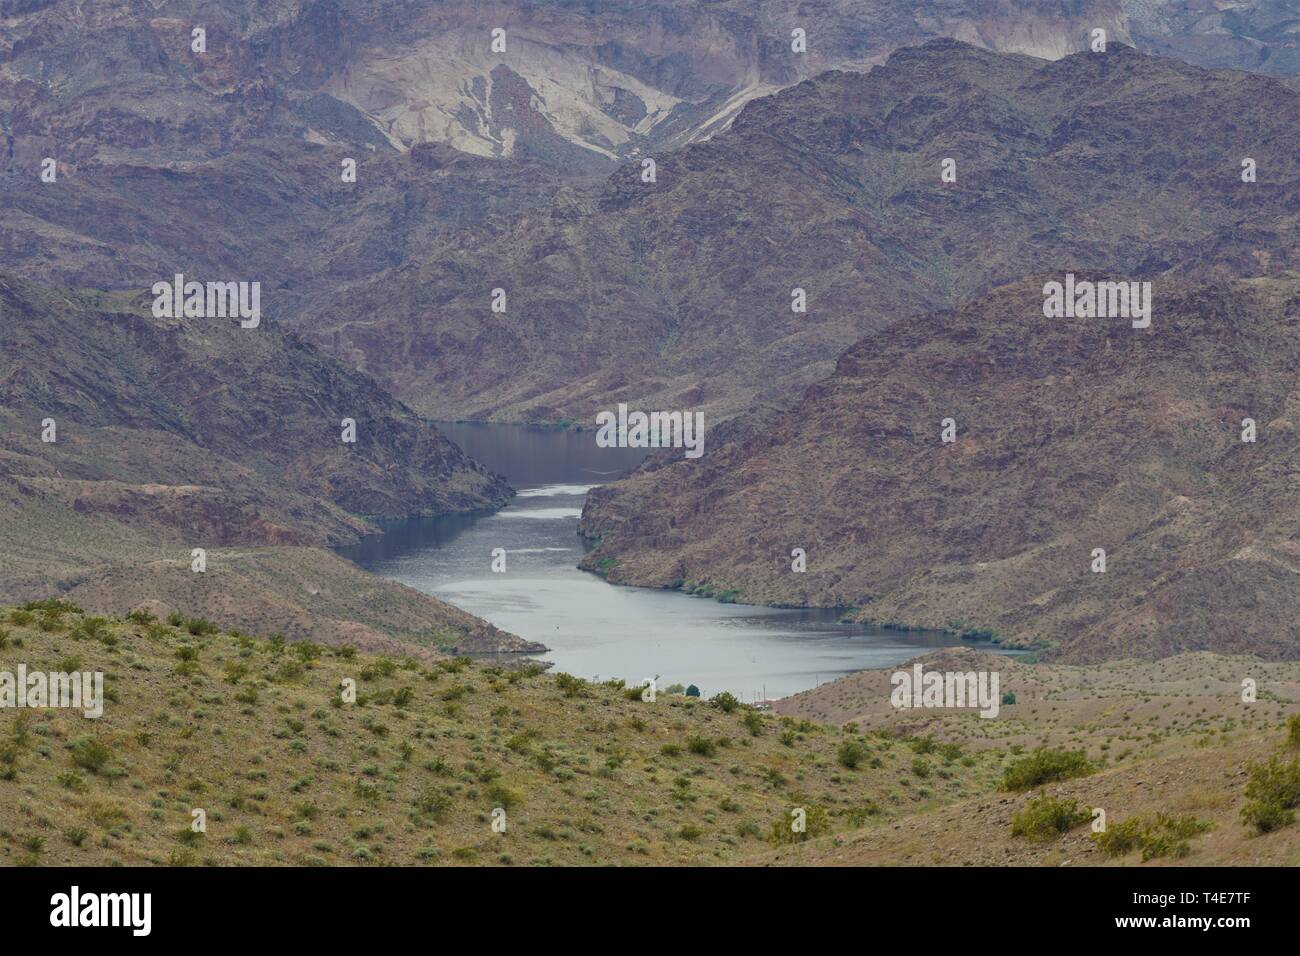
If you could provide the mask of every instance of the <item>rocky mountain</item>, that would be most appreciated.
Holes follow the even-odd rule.
[[[390,517],[443,513],[500,505],[510,494],[503,480],[466,457],[460,449],[365,377],[342,367],[268,321],[256,328],[242,328],[236,318],[154,317],[148,296],[61,292],[0,278],[0,356],[0,400],[11,425],[5,446],[7,471],[17,477],[66,481],[107,481],[240,489],[264,517],[284,515],[285,530],[328,542],[355,539],[356,519],[339,517],[339,512]],[[56,442],[43,441],[40,422],[48,416],[57,424]],[[355,422],[355,441],[344,441],[345,418]]]
[[[494,216],[512,213],[557,195],[563,183],[537,162],[484,159],[438,144],[422,144],[405,153],[359,151],[288,139],[265,139],[209,161],[171,164],[159,156],[105,164],[93,158],[81,164],[60,160],[55,183],[38,182],[39,158],[15,159],[0,180],[0,246],[6,271],[48,284],[103,289],[144,289],[178,271],[195,276],[260,281],[265,288],[263,307],[267,314],[284,320],[301,311],[310,296],[314,308],[330,311],[332,290],[365,277],[381,275],[462,228],[481,225],[489,235]],[[356,161],[356,182],[344,182],[344,160]]]
[[[1191,0],[1133,3],[1115,0],[932,2],[835,0],[806,9],[786,0],[731,0],[703,5],[685,0],[620,0],[614,3],[277,0],[256,6],[186,0],[130,0],[86,5],[64,0],[8,0],[0,10],[0,244],[8,271],[53,284],[126,289],[178,264],[258,276],[277,285],[276,314],[286,317],[330,301],[336,287],[422,258],[439,237],[554,200],[560,215],[571,215],[580,202],[561,190],[609,172],[621,161],[662,153],[725,130],[748,102],[830,69],[865,71],[898,47],[949,35],[992,49],[1054,58],[1086,48],[1092,28],[1106,29],[1109,39],[1211,65],[1296,74],[1296,15],[1283,0],[1251,0],[1221,11]],[[358,163],[356,183],[342,182],[339,165],[348,158]],[[46,159],[56,162],[57,184],[38,179]],[[790,50],[795,28],[807,33],[807,53]],[[504,53],[490,48],[495,28],[507,30]]]
[[[705,408],[715,420],[761,402],[775,403],[828,373],[838,352],[902,316],[954,304],[1025,273],[1063,267],[1104,269],[1139,275],[1234,276],[1297,266],[1300,177],[1294,162],[1300,95],[1273,78],[1205,70],[1117,46],[1052,61],[993,53],[957,41],[937,40],[897,52],[869,74],[830,72],[748,105],[727,132],[659,158],[652,183],[637,164],[620,167],[589,199],[533,208],[508,229],[463,232],[426,251],[423,258],[330,294],[332,308],[306,309],[298,326],[432,417],[583,421],[618,402],[658,409]],[[1257,181],[1243,182],[1243,161],[1252,159]],[[494,289],[505,295],[504,312],[493,311]],[[796,289],[806,295],[806,312],[794,311]],[[942,177],[948,159],[955,182]]]
[[[311,581],[285,572],[294,555],[369,531],[365,517],[495,506],[508,490],[446,443],[419,416],[582,421],[617,402],[740,417],[709,436],[727,448],[760,439],[800,390],[832,373],[836,357],[867,335],[944,310],[1027,273],[1066,269],[1205,283],[1298,268],[1295,132],[1300,126],[1293,12],[1283,3],[970,0],[829,0],[812,8],[781,0],[435,3],[424,0],[271,0],[254,8],[228,2],[7,0],[0,7],[0,246],[5,260],[2,408],[7,595],[82,588],[100,602],[149,591],[201,598],[168,576],[200,538],[287,604],[292,627],[307,604],[329,621],[344,609],[320,605],[325,565]],[[259,334],[149,316],[146,290],[179,271],[199,280],[261,281],[267,318]],[[594,527],[613,529],[608,497],[592,507]],[[358,421],[357,446],[337,440],[344,416]],[[43,419],[59,421],[60,442],[40,442]],[[1085,52],[1094,28],[1107,30],[1106,52]],[[1149,52],[1256,73],[1208,70]],[[268,564],[243,551],[287,548]],[[808,53],[789,48],[796,29],[806,30]],[[1030,625],[997,623],[1024,638]]]
[[[1249,202],[1285,202],[1293,181],[1279,135],[1295,120],[1293,88],[1243,75],[1208,74],[1125,50],[1124,41],[1207,63],[1288,73],[1296,18],[1267,0],[1219,11],[1191,2],[914,2],[835,0],[810,8],[776,0],[495,3],[322,0],[244,6],[188,0],[80,5],[58,2],[9,3],[0,22],[0,245],[8,271],[49,285],[138,290],[175,271],[263,282],[269,311],[430,416],[521,420],[581,418],[619,398],[731,412],[774,401],[828,373],[833,357],[888,316],[948,305],[1026,270],[1056,265],[1057,253],[1079,254],[1078,265],[1138,272],[1170,265],[1203,268],[1293,249],[1285,231],[1237,200],[1232,172],[1248,150],[1265,171]],[[1056,58],[1088,47],[1092,28],[1106,29],[1110,51],[1047,62],[941,42],[886,60],[897,47],[938,36],[959,37],[981,47]],[[1176,234],[1157,251],[1127,204],[1135,195],[1164,205],[1162,230]],[[1096,155],[1132,138],[1133,154],[1097,164]],[[789,312],[794,286],[809,293],[808,315]],[[939,182],[938,162],[958,160],[957,184]],[[653,188],[640,182],[641,158],[659,163]],[[1205,142],[1190,139],[1193,120],[1214,119]],[[1076,198],[1073,178],[1086,165],[1091,191]],[[793,29],[807,31],[808,53],[790,50]],[[491,312],[493,289],[507,292],[507,313]],[[505,29],[505,52],[492,51],[492,29]],[[1011,228],[1019,239],[981,240]],[[1091,228],[1096,203],[1106,227]]]
[[[332,579],[356,595],[366,592],[365,574],[313,549],[354,540],[378,529],[362,515],[395,517],[499,507],[511,493],[507,486],[370,380],[321,355],[269,319],[257,328],[242,329],[235,319],[157,318],[146,295],[55,290],[0,276],[0,471],[3,475],[0,594],[24,599],[73,590],[89,606],[120,612],[174,594],[170,608],[189,613],[217,607],[232,621],[259,617],[265,624],[283,617],[282,631],[303,636],[353,633],[370,647],[387,634],[449,627],[449,635],[482,630],[482,622],[395,585],[375,583],[378,614],[325,610],[331,590],[308,583]],[[210,550],[211,570],[193,574],[190,555],[194,548]],[[346,418],[355,423],[355,442],[344,442]]]
[[[1300,71],[1296,40],[1300,14],[1288,0],[971,0],[826,0],[812,5],[790,0],[493,0],[273,0],[253,6],[219,0],[124,0],[86,5],[69,0],[6,0],[0,7],[0,110],[11,155],[55,143],[68,161],[211,158],[264,135],[370,144],[379,151],[438,141],[484,157],[538,157],[555,166],[605,167],[620,159],[681,146],[724,129],[746,102],[830,69],[866,70],[896,49],[945,35],[997,50],[1053,58],[1088,48],[1093,29],[1106,29],[1108,38],[1204,65],[1290,75]]]
[[[1046,645],[1060,659],[1077,662],[1205,649],[1291,659],[1300,657],[1295,621],[1300,608],[1300,377],[1300,275],[1196,285],[1165,279],[1153,282],[1151,326],[1136,330],[1126,318],[1044,318],[1044,285],[1060,275],[1014,283],[956,309],[905,320],[863,340],[840,357],[835,372],[766,428],[714,446],[696,461],[666,454],[635,477],[592,492],[581,523],[600,542],[585,563],[619,583],[683,588],[745,602],[848,607],[855,618],[992,633],[1011,643]],[[795,548],[806,553],[806,572],[794,570]]]

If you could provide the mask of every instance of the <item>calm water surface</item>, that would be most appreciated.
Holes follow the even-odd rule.
[[[446,424],[438,426],[472,456],[506,477],[519,493],[507,508],[494,514],[410,520],[385,524],[385,533],[340,551],[343,555],[374,572],[450,602],[526,639],[542,642],[553,650],[542,656],[560,670],[591,679],[624,678],[631,683],[655,676],[659,685],[696,683],[707,697],[726,689],[745,700],[786,696],[860,669],[889,666],[930,648],[970,643],[939,633],[901,633],[839,623],[835,611],[785,610],[724,604],[671,591],[614,586],[576,567],[584,549],[576,526],[587,490],[629,471],[645,456],[642,450],[596,448],[594,431],[570,432],[508,425]],[[506,549],[507,573],[491,573],[492,549]]]

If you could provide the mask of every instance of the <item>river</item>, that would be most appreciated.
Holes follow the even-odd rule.
[[[520,636],[547,645],[554,669],[590,679],[625,678],[630,684],[654,677],[661,688],[677,683],[697,685],[706,697],[726,689],[746,701],[786,696],[860,669],[889,666],[931,648],[971,643],[941,633],[892,631],[840,623],[835,611],[774,609],[725,603],[666,590],[614,586],[576,567],[584,549],[576,525],[588,489],[633,469],[646,454],[640,450],[596,448],[593,431],[574,432],[514,425],[447,423],[438,427],[473,457],[505,476],[520,494],[502,512],[385,523],[385,532],[339,552],[368,570],[440,598]],[[492,572],[492,551],[506,549],[506,572]]]

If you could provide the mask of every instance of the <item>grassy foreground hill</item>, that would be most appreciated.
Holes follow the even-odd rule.
[[[789,865],[858,865],[883,862],[917,865],[1090,865],[1190,863],[1196,865],[1300,865],[1300,826],[1280,823],[1263,832],[1254,823],[1258,800],[1267,794],[1300,804],[1300,664],[1197,652],[1154,661],[1125,660],[1085,666],[1025,662],[958,647],[924,656],[926,671],[999,671],[1001,693],[1011,695],[995,719],[984,720],[962,710],[895,710],[889,704],[890,671],[863,671],[775,703],[775,711],[788,717],[852,724],[867,730],[957,742],[967,749],[1006,748],[1031,758],[1034,753],[1080,754],[1092,772],[1074,776],[1039,761],[1040,779],[1032,788],[974,795],[936,811],[846,836],[843,841],[821,841],[765,853],[758,860]],[[1094,839],[1089,823],[1093,807],[1106,811],[1108,839]],[[1059,811],[1076,802],[1083,819],[1069,820]],[[1243,700],[1243,680],[1254,680],[1254,700]],[[1267,824],[1277,807],[1258,817]],[[1017,820],[1031,832],[1017,834]]]
[[[1001,755],[935,762],[933,777],[914,776],[911,752],[901,743],[879,748],[878,766],[849,769],[836,760],[847,735],[835,729],[666,694],[648,703],[624,688],[526,669],[500,669],[445,657],[432,662],[371,656],[206,631],[205,625],[179,626],[18,609],[7,613],[0,669],[103,670],[108,700],[98,721],[70,711],[0,711],[0,861],[54,864],[667,863],[723,861],[760,848],[795,806],[808,808],[810,830],[843,829],[908,812],[992,785]],[[190,835],[191,810],[207,811],[207,834]],[[492,832],[492,811],[500,806],[507,814],[507,833]],[[343,679],[357,681],[356,704],[342,702]]]
[[[9,864],[172,865],[693,864],[790,862],[918,862],[894,835],[940,828],[946,814],[995,804],[1003,816],[1033,797],[1001,790],[1009,774],[1024,772],[1028,750],[853,723],[838,726],[752,710],[725,697],[704,701],[663,693],[646,702],[637,690],[524,668],[503,669],[456,658],[400,659],[224,632],[201,620],[100,619],[49,602],[0,612],[0,670],[102,671],[105,675],[105,713],[95,721],[70,710],[0,710],[0,861]],[[1239,727],[1198,751],[1224,764],[1232,793],[1215,809],[1234,813],[1246,780],[1242,753],[1274,749],[1282,734],[1270,724],[1295,703],[1261,711],[1259,726]],[[1235,846],[1295,847],[1296,826],[1257,839],[1239,822],[1212,831]],[[1112,764],[1090,751],[1102,778],[1134,781],[1151,766],[1138,756]],[[968,823],[965,832],[988,843],[1006,840],[1005,823],[988,819],[986,832]],[[789,826],[794,809],[805,811],[808,830],[796,836]],[[1188,861],[1204,863],[1199,838],[1189,841]],[[1018,853],[1040,854],[1040,842],[1015,840]],[[355,702],[344,701],[344,680],[356,681]],[[204,811],[206,832],[193,830],[194,810]],[[492,830],[499,809],[505,813],[505,832]],[[1276,689],[1261,681],[1261,699]]]

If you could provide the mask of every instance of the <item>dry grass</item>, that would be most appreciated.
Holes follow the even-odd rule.
[[[651,704],[616,686],[568,680],[534,670],[505,670],[445,658],[429,662],[381,658],[221,633],[193,635],[186,628],[109,619],[96,626],[80,614],[37,613],[0,612],[10,637],[0,653],[0,669],[60,669],[60,664],[104,672],[109,699],[98,721],[64,710],[0,711],[0,741],[13,742],[12,779],[0,779],[0,859],[11,864],[627,864],[727,862],[762,849],[796,806],[838,834],[993,788],[1005,755],[916,754],[907,740],[847,731],[663,694]],[[866,749],[857,770],[841,765],[838,750],[850,738]],[[344,704],[339,688],[346,677],[357,680],[358,702]],[[207,833],[191,833],[191,810],[206,811]],[[493,833],[492,812],[506,809],[507,832]],[[108,755],[87,752],[86,739],[103,743]],[[912,770],[917,759],[929,762],[925,779]]]

